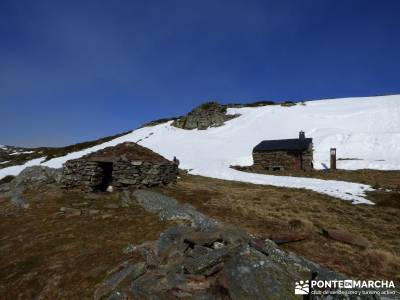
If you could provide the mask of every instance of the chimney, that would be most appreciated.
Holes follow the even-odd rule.
[[[305,139],[305,132],[304,131],[300,131],[299,134],[299,139],[301,140]]]

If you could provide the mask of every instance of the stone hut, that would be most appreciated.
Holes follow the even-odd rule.
[[[313,149],[312,138],[306,138],[305,133],[301,131],[298,139],[269,140],[263,141],[253,149],[253,156],[254,164],[252,168],[260,170],[269,170],[273,171],[278,170],[313,170]]]
[[[175,182],[178,174],[178,164],[168,160],[156,153],[135,143],[127,142],[113,147],[109,147],[87,155],[80,158],[67,161],[64,165],[63,173],[61,183],[65,188],[77,188],[87,192],[100,191],[106,191],[110,185],[115,189],[120,189],[128,187],[137,187],[162,185]]]

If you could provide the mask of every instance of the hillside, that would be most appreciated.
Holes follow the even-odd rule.
[[[44,156],[27,161],[24,165],[7,167],[0,170],[0,178],[9,175],[17,175],[24,167],[38,164],[58,168],[67,160],[80,157],[88,153],[127,141],[136,142],[170,159],[176,156],[181,162],[180,168],[189,170],[190,174],[222,179],[269,185],[308,189],[356,203],[372,203],[364,198],[365,192],[372,189],[367,185],[340,181],[298,177],[251,174],[231,169],[230,165],[252,165],[252,148],[263,139],[274,139],[295,138],[300,130],[304,130],[307,137],[312,137],[314,142],[314,166],[318,169],[325,168],[329,160],[329,149],[333,147],[337,148],[338,158],[338,168],[351,170],[360,169],[395,170],[400,169],[399,151],[400,147],[400,95],[362,98],[352,98],[312,101],[292,106],[271,105],[256,107],[227,108],[227,113],[231,115],[237,114],[241,115],[224,123],[225,125],[204,130],[185,130],[171,126],[171,121],[148,127],[144,127],[97,145],[46,161]]]

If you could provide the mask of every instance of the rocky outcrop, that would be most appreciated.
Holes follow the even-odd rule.
[[[161,219],[167,213],[169,219],[191,221],[191,226],[181,225],[170,228],[162,233],[157,241],[148,242],[135,246],[130,244],[123,249],[123,253],[132,257],[110,271],[104,280],[98,285],[93,299],[238,299],[300,299],[294,292],[295,282],[305,282],[312,279],[319,280],[336,280],[347,279],[344,275],[324,268],[292,253],[283,250],[270,240],[256,237],[235,226],[218,222],[196,211],[193,207],[179,204],[175,199],[149,191],[138,191],[131,195],[126,190],[124,197],[135,197],[138,203],[148,211],[158,213]],[[329,295],[329,299],[358,299],[352,296],[338,295]],[[326,299],[318,296],[309,295],[309,299]],[[204,227],[204,222],[195,222],[200,216],[208,225]],[[362,299],[379,299],[379,297],[372,295]],[[138,261],[138,255],[143,258]]]
[[[276,246],[272,242],[264,241],[258,243],[272,243],[261,247],[263,252],[252,246],[252,237],[240,229],[219,223],[216,227],[207,231],[201,231],[197,228],[184,226],[173,227],[162,233],[158,241],[137,246],[132,250],[143,256],[143,262],[127,261],[123,266],[117,267],[115,272],[111,272],[98,287],[95,293],[95,300],[107,295],[111,295],[108,299],[243,299],[265,299],[265,295],[270,295],[269,299],[296,299],[293,290],[293,282],[307,278],[311,278],[311,270],[300,265],[281,255],[271,255]]]
[[[15,181],[16,185],[20,185],[36,183],[44,184],[55,183],[59,183],[61,179],[62,169],[57,169],[44,166],[33,166],[24,169],[17,177],[16,175]]]
[[[9,182],[0,185],[0,192],[4,192],[21,191],[27,187],[33,185],[42,184],[46,184],[59,183],[61,179],[62,169],[57,169],[51,168],[44,166],[31,166],[33,167],[28,167],[23,170],[20,174],[15,177]]]
[[[211,127],[223,126],[224,122],[233,118],[237,115],[226,115],[226,107],[223,106],[216,102],[207,102],[194,109],[185,116],[178,119],[173,122],[172,125],[179,128],[186,129],[197,129],[204,130]]]
[[[23,198],[22,194],[26,188],[35,186],[39,185],[59,183],[61,179],[62,169],[56,169],[43,166],[32,166],[25,169],[11,181],[0,185],[0,195],[10,198],[12,204],[18,208],[24,208],[28,207],[27,201]]]

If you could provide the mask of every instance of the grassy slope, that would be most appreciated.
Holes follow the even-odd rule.
[[[184,203],[190,203],[205,213],[217,219],[242,226],[253,233],[267,237],[273,235],[285,234],[293,232],[289,225],[289,221],[298,220],[306,226],[299,231],[310,235],[305,241],[286,244],[284,247],[323,265],[356,277],[367,279],[375,278],[379,279],[384,278],[400,281],[400,218],[400,193],[387,197],[387,193],[375,193],[371,195],[371,199],[376,201],[377,205],[355,205],[307,190],[282,188],[211,179],[198,176],[184,175],[176,186],[170,188],[165,192]],[[320,228],[341,229],[366,238],[372,243],[372,248],[367,250],[327,239],[320,234]],[[400,181],[400,171],[395,175]]]

